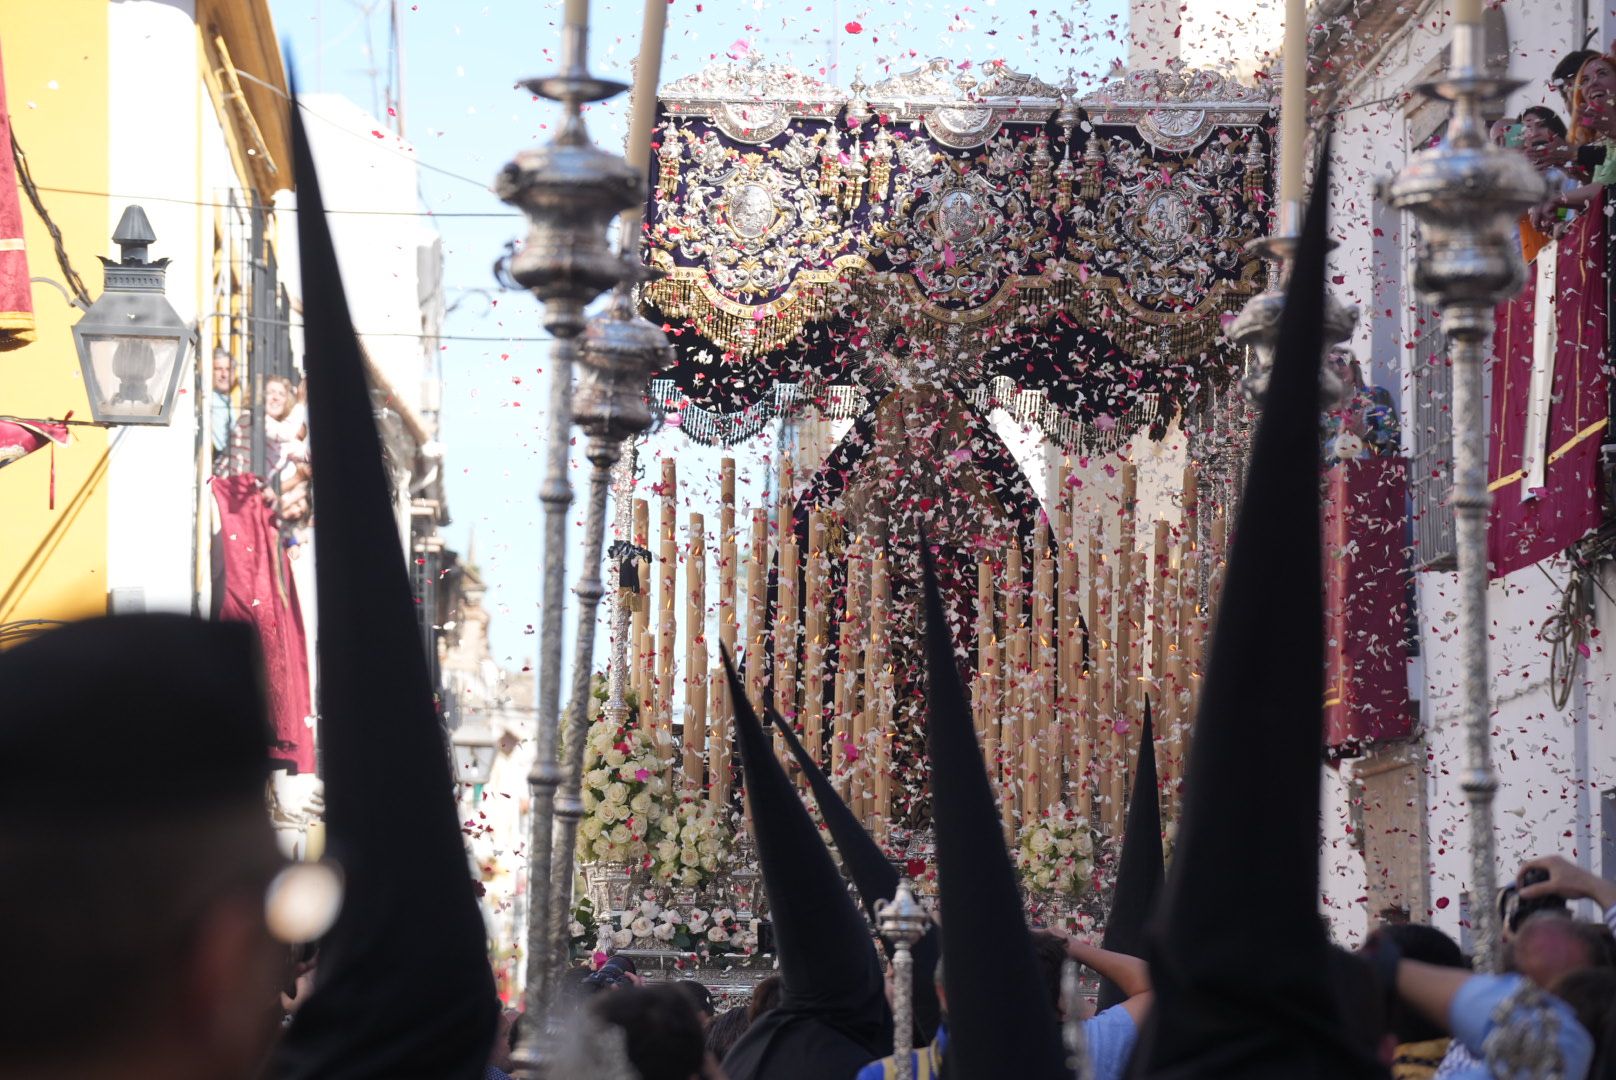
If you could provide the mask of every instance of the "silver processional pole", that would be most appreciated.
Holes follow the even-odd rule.
[[[912,947],[925,933],[930,923],[929,915],[915,900],[907,879],[900,879],[892,899],[877,906],[877,926],[881,934],[894,948],[892,959],[894,998],[894,1057],[896,1080],[915,1080],[913,1053],[913,966]]]
[[[1449,72],[1419,89],[1425,95],[1453,102],[1452,116],[1441,144],[1415,154],[1401,173],[1381,186],[1380,196],[1395,207],[1413,213],[1420,225],[1415,272],[1415,287],[1439,307],[1452,361],[1454,489],[1467,758],[1462,784],[1469,803],[1471,872],[1470,914],[1476,937],[1476,967],[1483,971],[1497,971],[1496,874],[1492,804],[1497,784],[1491,765],[1487,607],[1487,426],[1483,404],[1483,365],[1496,305],[1516,293],[1525,281],[1517,224],[1521,212],[1543,200],[1546,184],[1524,155],[1496,148],[1487,139],[1482,104],[1504,97],[1521,84],[1486,72],[1481,24],[1463,21],[1455,24]]]
[[[587,69],[587,24],[568,23],[563,30],[563,73],[522,83],[532,93],[564,103],[563,123],[551,144],[519,153],[495,180],[495,193],[527,214],[530,226],[523,247],[510,259],[508,274],[545,304],[544,323],[553,336],[546,469],[540,499],[544,506],[544,575],[541,615],[536,760],[529,779],[532,798],[528,893],[530,899],[524,1004],[530,1022],[514,1054],[519,1078],[537,1080],[545,1075],[551,1047],[549,1026],[556,962],[551,929],[556,920],[551,874],[557,788],[563,779],[557,758],[559,728],[565,576],[566,515],[573,496],[567,477],[572,410],[572,378],[577,336],[584,330],[584,307],[623,279],[624,267],[606,236],[611,219],[643,199],[643,178],[621,158],[603,152],[592,144],[581,117],[582,104],[611,98],[625,88],[624,84],[591,76]]]
[[[617,287],[608,311],[587,323],[579,356],[584,368],[574,407],[576,422],[589,439],[585,453],[592,466],[585,529],[585,554],[576,592],[581,602],[560,788],[555,803],[557,826],[550,876],[552,953],[560,964],[565,956],[577,830],[584,812],[580,794],[584,752],[588,732],[596,616],[604,592],[600,576],[609,491],[623,442],[647,430],[654,420],[646,399],[652,375],[674,362],[673,348],[661,329],[638,315],[628,280]],[[646,279],[651,273],[636,262],[625,263],[625,278]],[[620,665],[614,683],[620,703],[624,674]]]

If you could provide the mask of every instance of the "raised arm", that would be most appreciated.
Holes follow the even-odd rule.
[[[1066,949],[1068,956],[1118,985],[1128,999],[1149,993],[1151,989],[1148,964],[1144,960],[1124,954],[1105,950],[1082,942],[1074,938],[1067,938]]]
[[[1523,863],[1520,869],[1521,875],[1530,870],[1543,870],[1550,876],[1544,881],[1521,887],[1519,894],[1523,900],[1552,895],[1573,899],[1591,899],[1600,906],[1602,913],[1616,907],[1616,885],[1558,855],[1536,858]]]

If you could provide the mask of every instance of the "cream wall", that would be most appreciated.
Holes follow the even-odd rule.
[[[106,223],[100,234],[110,256],[117,253],[109,238],[126,205],[141,204],[157,238],[148,257],[172,259],[167,272],[167,297],[182,319],[195,326],[211,266],[211,245],[203,247],[203,209],[179,200],[201,201],[206,197],[203,129],[218,131],[218,123],[201,77],[194,5],[187,0],[128,0],[108,5],[109,189],[116,197],[107,200]],[[196,347],[189,346],[171,421],[167,426],[122,426],[112,432],[108,493],[107,587],[110,591],[135,590],[146,610],[189,612],[193,610],[197,492]]]

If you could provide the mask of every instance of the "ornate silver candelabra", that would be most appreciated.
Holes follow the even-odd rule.
[[[585,454],[591,465],[589,496],[585,525],[585,551],[576,592],[580,600],[573,678],[560,787],[555,802],[557,829],[549,883],[553,893],[550,911],[552,954],[565,959],[577,830],[584,812],[580,794],[593,666],[596,614],[604,591],[600,576],[609,491],[623,441],[646,431],[654,420],[646,399],[651,375],[673,363],[673,348],[661,330],[638,315],[629,282],[647,277],[649,272],[636,262],[624,266],[624,282],[617,287],[608,310],[586,324],[579,356],[584,369],[574,404],[575,422],[589,438]],[[619,671],[617,709],[624,709]]]
[[[554,140],[544,147],[521,152],[495,179],[496,194],[522,209],[530,221],[525,244],[510,260],[508,274],[545,304],[544,325],[554,335],[546,472],[540,494],[544,509],[544,576],[541,619],[536,759],[530,778],[532,818],[529,852],[529,918],[524,1002],[530,1023],[515,1053],[518,1076],[532,1080],[544,1076],[550,1053],[549,1020],[557,958],[552,927],[566,923],[555,907],[560,890],[553,888],[552,840],[557,788],[563,779],[557,760],[562,670],[566,516],[573,495],[567,479],[574,355],[586,305],[622,279],[624,269],[606,236],[611,219],[643,198],[643,178],[622,159],[602,152],[590,141],[580,113],[583,103],[606,99],[625,89],[624,84],[592,77],[587,70],[587,26],[569,25],[563,29],[563,73],[522,83],[530,92],[564,103],[564,119]]]
[[[897,1080],[914,1080],[913,1041],[913,966],[912,947],[925,933],[930,923],[928,914],[915,900],[907,879],[900,879],[893,898],[877,907],[877,925],[880,933],[894,948],[892,959],[894,998],[894,1056]]]
[[[1259,405],[1265,395],[1277,345],[1281,317],[1284,311],[1289,270],[1300,238],[1304,207],[1300,201],[1288,200],[1280,204],[1275,232],[1250,244],[1249,249],[1269,260],[1268,288],[1250,300],[1226,329],[1226,335],[1233,344],[1253,349],[1255,361],[1243,384],[1248,396]],[[1326,289],[1324,321],[1325,352],[1352,336],[1360,314],[1357,305],[1344,305]],[[1324,412],[1338,406],[1349,391],[1327,364],[1321,373],[1320,406]]]
[[[1487,139],[1482,104],[1505,97],[1521,83],[1491,75],[1485,69],[1482,26],[1460,22],[1454,29],[1450,69],[1444,77],[1419,88],[1423,94],[1454,103],[1443,142],[1414,155],[1402,173],[1381,185],[1380,196],[1394,206],[1411,212],[1420,224],[1415,273],[1415,287],[1439,307],[1453,367],[1454,487],[1467,756],[1462,785],[1470,806],[1471,906],[1478,970],[1497,970],[1496,882],[1492,806],[1496,783],[1490,760],[1490,722],[1487,640],[1487,525],[1486,430],[1482,383],[1485,342],[1494,325],[1494,307],[1518,291],[1525,280],[1517,226],[1519,214],[1545,197],[1545,182],[1523,155],[1494,147]]]

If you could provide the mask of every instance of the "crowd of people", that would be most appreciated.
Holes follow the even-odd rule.
[[[1616,179],[1616,102],[1616,57],[1583,48],[1566,55],[1555,67],[1550,83],[1559,93],[1566,110],[1566,118],[1549,106],[1534,106],[1495,121],[1488,132],[1495,145],[1523,153],[1543,175],[1549,188],[1546,199],[1527,213],[1522,229],[1525,258],[1530,262],[1543,244],[1558,235]]]
[[[276,375],[262,380],[263,479],[266,499],[283,525],[305,524],[310,514],[310,463],[305,379],[294,383],[288,376]],[[253,473],[253,409],[244,402],[232,355],[222,347],[213,353],[209,421],[214,476],[233,476]]]
[[[1497,1004],[1525,984],[1558,997],[1568,1063],[1599,1060],[1599,1069],[1561,1075],[1602,1076],[1616,1029],[1616,885],[1558,855],[1525,862],[1504,900],[1502,936],[1505,976],[1477,977],[1457,942],[1435,927],[1398,920],[1375,929],[1357,953],[1338,953],[1341,986],[1363,993],[1354,1007],[1361,1045],[1397,1080],[1414,1080],[1547,1074],[1494,1072],[1488,1059],[1488,1038],[1498,1026],[1487,1017]],[[630,958],[613,956],[595,970],[586,964],[573,969],[568,1008],[589,1009],[600,1022],[624,1028],[630,1064],[644,1080],[718,1080],[725,1056],[757,1017],[777,1005],[781,977],[773,974],[758,984],[749,1003],[715,1013],[711,991],[688,978],[648,984]],[[1139,1029],[1151,1003],[1148,964],[1137,958],[1107,951],[1052,930],[1038,929],[1032,935],[1044,985],[1057,1012],[1062,1012],[1061,972],[1067,957],[1126,988],[1126,1001],[1085,1017],[1084,1034],[1092,1080],[1122,1080],[1128,1072]],[[931,975],[940,1008],[940,1021],[930,1042],[912,1051],[912,1077],[923,1080],[942,1076],[948,1041],[946,992],[940,963]],[[897,1074],[890,1054],[859,1069],[855,1080],[889,1080]],[[489,1068],[489,1080],[503,1078],[513,1040],[501,1043]],[[1596,920],[1575,918],[1571,902],[1591,901],[1602,916]],[[1377,984],[1374,971],[1395,967],[1394,988]]]

